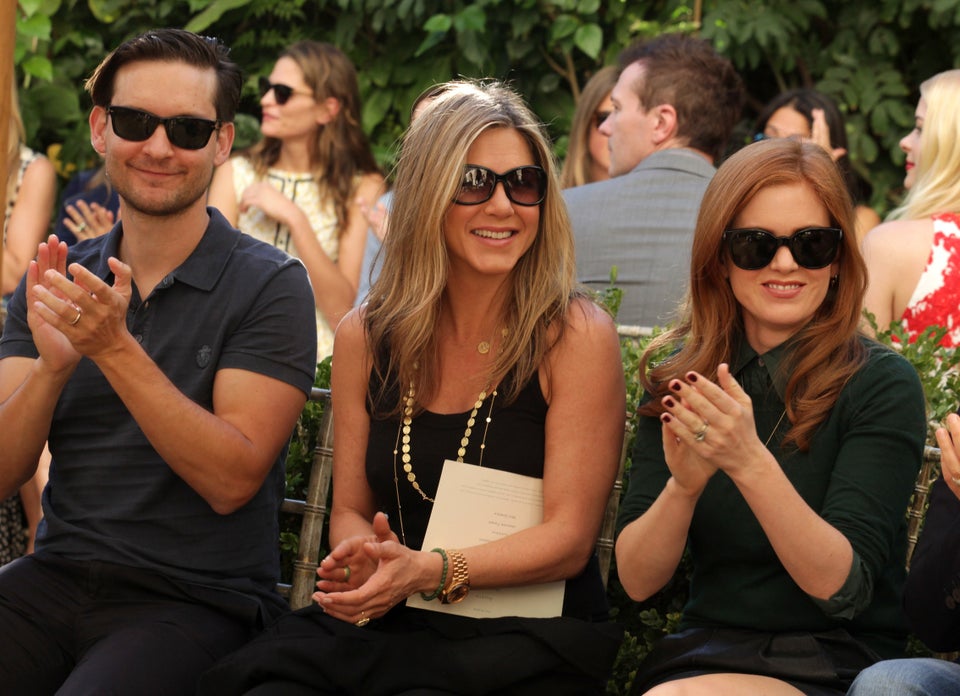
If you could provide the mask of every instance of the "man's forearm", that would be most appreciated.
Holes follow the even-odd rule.
[[[6,385],[17,385],[2,390],[9,393],[0,404],[0,500],[17,492],[21,486],[33,476],[48,436],[54,410],[63,388],[72,372],[56,373],[48,371],[41,359],[31,360],[27,358],[5,358],[0,369],[0,381]]]

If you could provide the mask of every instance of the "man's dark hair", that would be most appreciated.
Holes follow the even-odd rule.
[[[729,60],[717,53],[709,43],[703,40],[679,34],[664,34],[648,41],[630,46],[619,55],[620,70],[638,62],[644,67],[644,75],[640,85],[635,85],[642,108],[649,109],[664,104],[672,105],[677,113],[677,137],[691,147],[706,153],[716,161],[723,155],[734,128],[740,118],[744,100],[744,91],[742,81]]]
[[[225,122],[233,121],[239,102],[242,79],[240,68],[229,58],[229,49],[217,39],[174,28],[162,28],[148,31],[125,42],[109,54],[95,70],[84,86],[92,98],[94,105],[105,107],[110,105],[113,98],[115,77],[121,67],[139,61],[152,61],[183,62],[195,67],[213,69],[217,72],[218,85],[214,103],[218,119]]]

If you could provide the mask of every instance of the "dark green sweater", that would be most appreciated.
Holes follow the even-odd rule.
[[[787,349],[782,346],[760,357],[745,342],[731,365],[734,376],[752,398],[757,432],[763,442],[777,429],[768,446],[803,499],[828,522],[845,535],[855,551],[855,569],[841,591],[826,603],[804,593],[784,569],[754,515],[729,477],[721,471],[712,477],[697,504],[687,539],[693,565],[689,598],[679,627],[727,627],[771,632],[824,631],[842,627],[886,658],[901,655],[907,635],[899,601],[904,579],[906,536],[905,512],[922,457],[926,431],[924,397],[915,369],[895,352],[865,338],[868,360],[842,390],[834,407],[814,435],[808,453],[789,446],[781,450],[780,443],[790,424],[785,419],[775,428],[784,410],[782,397],[786,380],[776,371]],[[621,506],[617,531],[646,511],[663,489],[670,474],[663,456],[660,421],[654,417],[642,417],[636,439],[627,491]]]

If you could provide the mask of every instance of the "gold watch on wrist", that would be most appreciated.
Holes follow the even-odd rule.
[[[442,604],[452,604],[457,603],[465,599],[469,593],[470,587],[468,569],[466,560],[462,552],[455,551],[448,551],[451,570],[451,578],[449,584],[440,592],[439,599]]]

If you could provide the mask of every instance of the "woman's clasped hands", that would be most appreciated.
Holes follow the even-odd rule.
[[[733,377],[727,364],[723,362],[718,369],[717,384],[696,372],[688,372],[683,379],[674,379],[669,383],[670,394],[661,398],[665,411],[660,417],[663,427],[663,444],[666,461],[676,483],[688,494],[699,495],[713,474],[720,469],[732,476],[768,452],[756,433],[751,400]]]
[[[317,591],[311,597],[328,614],[335,618],[362,626],[370,619],[379,617],[432,581],[435,585],[442,572],[442,560],[438,554],[415,551],[404,546],[390,529],[387,516],[379,511],[373,518],[373,535],[351,537],[341,542],[321,562],[316,572],[321,579],[316,583]]]

